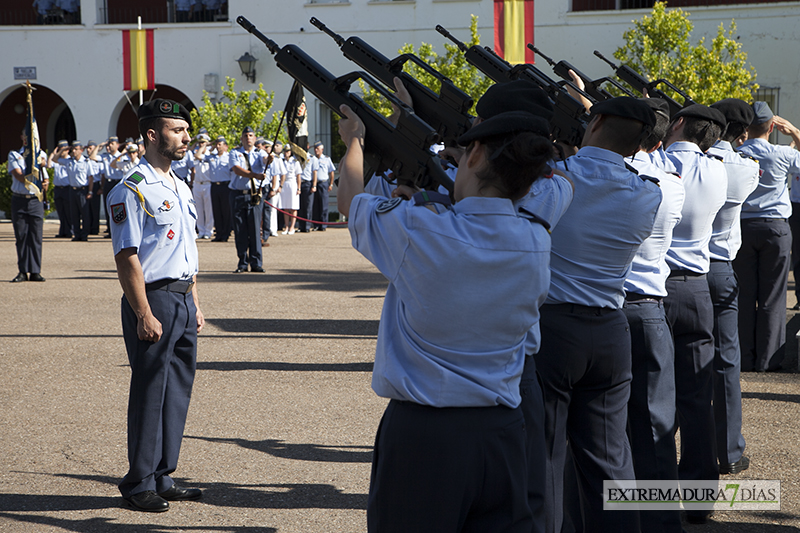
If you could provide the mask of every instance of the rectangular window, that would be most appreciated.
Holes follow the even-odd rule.
[[[105,0],[100,8],[100,21],[107,24],[135,24],[140,16],[143,23],[183,23],[228,21],[228,0],[138,0],[134,3],[127,0]]]
[[[49,24],[81,24],[80,0],[36,0],[32,1],[9,0],[0,0],[0,25],[5,26]]]

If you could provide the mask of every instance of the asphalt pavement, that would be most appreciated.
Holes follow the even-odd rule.
[[[201,307],[207,322],[199,337],[198,368],[176,479],[183,485],[205,490],[200,502],[174,502],[166,514],[137,513],[125,507],[116,486],[127,469],[125,424],[129,371],[120,329],[120,288],[116,276],[110,240],[94,235],[86,243],[54,238],[58,225],[46,222],[42,273],[47,282],[0,283],[0,532],[299,532],[366,532],[365,515],[373,438],[385,404],[369,387],[380,313],[387,282],[351,245],[347,229],[273,237],[264,252],[266,273],[236,273],[235,244],[198,241],[201,272],[197,278]],[[752,466],[736,479],[781,479],[782,510],[767,512],[718,512],[707,526],[686,525],[687,532],[800,532],[800,375],[791,373],[743,374],[745,437]],[[12,226],[5,220],[0,223],[0,280],[10,280],[17,273]]]

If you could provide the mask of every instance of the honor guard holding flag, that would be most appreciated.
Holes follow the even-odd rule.
[[[171,171],[171,162],[183,159],[189,144],[190,115],[183,106],[170,100],[157,99],[138,108],[139,126],[148,151],[141,160],[108,195],[112,240],[119,280],[124,292],[122,299],[122,328],[132,374],[128,411],[128,457],[130,469],[119,486],[124,499],[137,511],[161,512],[169,510],[169,501],[194,500],[201,498],[201,490],[178,488],[169,475],[176,469],[192,388],[196,365],[197,334],[204,324],[195,286],[198,262],[195,234],[196,213],[191,189]]]
[[[11,282],[32,281],[45,281],[41,274],[43,223],[47,189],[49,182],[46,170],[47,155],[40,149],[38,129],[33,111],[32,96],[32,86],[26,82],[28,110],[26,124],[22,132],[23,147],[18,151],[10,151],[8,159],[8,170],[12,177],[11,219],[14,229],[19,273]]]

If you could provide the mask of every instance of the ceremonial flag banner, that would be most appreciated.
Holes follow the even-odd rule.
[[[534,63],[534,52],[528,48],[526,44],[534,42],[534,0],[494,0],[494,26],[495,30],[494,51],[511,64],[528,63]]]
[[[42,194],[43,173],[44,174],[39,156],[41,148],[38,126],[34,112],[32,98],[32,87],[29,81],[26,82],[27,98],[27,113],[25,127],[25,135],[28,141],[23,154],[25,161],[26,168],[25,183],[26,188],[38,197],[41,202]]]
[[[155,90],[154,61],[154,29],[146,30],[123,30],[123,52],[124,90]]]
[[[304,164],[307,157],[306,147],[308,138],[307,115],[307,109],[303,87],[296,81],[295,81],[290,92],[284,112],[286,119],[288,138],[296,158]]]

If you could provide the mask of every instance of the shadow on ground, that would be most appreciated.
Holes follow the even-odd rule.
[[[266,453],[279,458],[310,461],[349,463],[372,463],[372,446],[334,446],[314,444],[292,444],[279,440],[268,439],[259,441],[254,441],[237,438],[222,438],[191,436],[187,435],[185,438],[202,440],[215,443],[234,444],[244,448]]]

